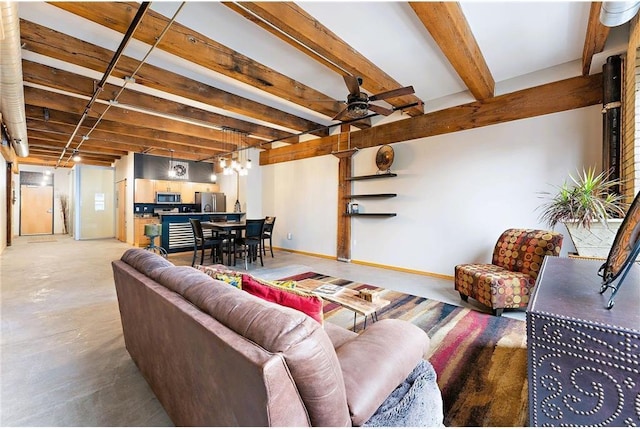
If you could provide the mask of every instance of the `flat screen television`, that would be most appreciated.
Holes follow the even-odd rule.
[[[615,303],[615,296],[624,281],[626,275],[636,261],[640,252],[640,191],[635,197],[616,235],[606,261],[600,268],[598,273],[602,278],[602,285],[599,293],[604,293],[607,289],[611,289],[612,293],[607,305],[607,309],[611,309]]]

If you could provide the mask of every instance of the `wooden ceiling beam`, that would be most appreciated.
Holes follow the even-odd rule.
[[[361,86],[372,94],[375,94],[407,86],[398,82],[297,5],[292,2],[225,2],[224,4],[292,46],[341,74],[349,74],[362,77],[363,81]],[[396,107],[418,103],[419,105],[406,109],[406,113],[412,116],[420,115],[425,112],[421,101],[415,94],[384,100]]]
[[[135,84],[148,87],[220,108],[225,110],[301,132],[318,128],[323,126],[317,123],[214,87],[146,63],[140,67],[135,76]],[[109,60],[114,56],[113,51],[100,47],[34,23],[20,19],[21,41],[24,49],[103,73],[107,68]],[[132,75],[139,65],[139,60],[122,55],[112,73],[113,76],[123,79]],[[328,135],[328,129],[311,133],[320,136]]]
[[[191,124],[163,117],[121,108],[113,108],[106,113],[105,118],[109,120],[135,126],[145,124],[149,127],[164,131],[206,139],[222,141],[228,138],[228,133],[219,130]],[[34,87],[26,86],[24,91],[26,104],[78,114],[82,114],[86,108],[87,100],[68,95],[57,93]],[[97,118],[106,110],[108,106],[100,103],[94,103],[89,113],[90,117]],[[258,144],[263,141],[248,136],[245,140],[251,144]],[[236,148],[235,143],[230,143],[230,147]]]
[[[458,2],[409,2],[411,7],[442,51],[476,100],[483,100],[494,96],[495,83],[481,51]]]
[[[113,156],[99,155],[86,151],[79,151],[79,153],[84,160],[92,160],[111,163],[122,157],[118,156]],[[60,157],[60,149],[54,148],[30,147],[30,152],[35,156],[45,156]],[[71,150],[67,153],[71,156]]]
[[[20,165],[32,165],[52,167],[56,167],[58,161],[58,157],[54,157],[45,155],[34,156],[31,155],[27,157],[22,157],[18,159]],[[110,167],[113,165],[109,162],[106,162],[94,160],[88,160],[78,163],[79,164],[90,165],[104,167]],[[63,167],[68,168],[73,168],[76,164],[72,161],[70,161]]]
[[[66,144],[66,140],[61,140],[59,135],[42,132],[36,132],[34,135],[29,137],[30,147],[39,148],[57,148],[59,155]],[[90,145],[85,142],[77,149],[82,153],[88,153],[96,155],[103,154],[108,155],[115,151],[98,140]],[[177,150],[173,152],[173,158],[196,161],[201,161],[204,155],[191,152],[185,152]],[[152,154],[170,159],[171,151],[163,150],[156,148],[147,148],[143,150],[138,149],[132,152]],[[67,150],[67,153],[71,153],[75,147],[74,146]],[[125,155],[113,154],[119,157]]]
[[[486,126],[595,105],[602,103],[603,84],[602,73],[585,77],[580,76],[458,106],[445,109],[420,116],[380,125],[368,129],[352,132],[350,136],[351,148],[364,148],[407,141]],[[339,134],[301,143],[297,145],[277,148],[264,151],[260,153],[260,165],[265,165],[326,155],[338,150]]]
[[[606,41],[610,31],[610,28],[603,25],[599,20],[602,2],[592,2],[591,4],[582,57],[582,75],[585,76],[589,75],[592,61],[594,55],[603,51]]]
[[[106,120],[102,120],[99,127],[91,133],[91,137],[105,140],[136,144],[143,146],[156,146],[161,149],[191,150],[195,153],[209,153],[213,154],[227,152],[231,146],[221,141],[206,139],[137,126]],[[75,127],[82,115],[47,108],[46,118],[44,108],[26,104],[25,113],[28,119],[42,121],[48,124],[60,124]],[[95,125],[96,120],[88,117],[81,128],[84,134]]]
[[[149,95],[126,88],[119,96],[117,100],[118,104],[142,109],[147,112],[154,112],[206,123],[218,127],[229,128],[268,139],[279,139],[286,140],[294,136],[290,133],[254,123],[233,118],[158,97]],[[25,82],[41,85],[74,94],[91,97],[95,91],[96,81],[87,77],[23,59],[22,65],[23,75]],[[104,101],[114,100],[121,88],[107,83],[97,97]],[[110,110],[123,108],[116,105]]]
[[[63,138],[63,136],[52,134],[54,135],[47,135],[47,133],[41,132],[37,132],[36,134],[29,136],[29,148],[50,149],[54,149],[58,150],[64,147],[66,142]],[[82,145],[82,150],[85,152],[92,153],[98,155],[102,154],[106,156],[115,156],[120,157],[128,155],[129,152],[115,149],[101,145],[89,144],[85,141]]]
[[[166,33],[157,48],[261,90],[332,118],[343,109],[343,104],[339,101],[247,57],[175,21]],[[51,2],[51,4],[64,10],[121,33],[125,33],[140,6],[136,3],[118,2]],[[169,19],[149,9],[133,37],[150,45],[155,43],[161,29],[165,28]],[[332,102],[320,101],[318,100],[331,100]]]
[[[153,145],[145,144],[144,139],[135,139],[127,140],[115,133],[111,133],[102,131],[92,133],[90,140],[84,141],[83,146],[89,142],[92,146],[129,152],[147,153],[151,151],[155,152],[159,151],[169,156],[171,151],[198,159],[204,157],[214,156],[221,152],[195,148],[185,145],[181,145],[158,142],[158,143],[152,141]],[[56,124],[30,119],[27,119],[27,127],[29,139],[33,137],[63,141],[66,145],[75,127],[74,125]],[[81,136],[76,136],[71,144],[74,148],[83,141]]]

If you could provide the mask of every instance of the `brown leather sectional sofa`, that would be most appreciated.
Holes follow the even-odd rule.
[[[428,350],[429,339],[425,332],[410,323],[398,320],[381,320],[358,334],[329,323],[320,324],[301,312],[265,301],[189,267],[177,267],[153,253],[140,249],[129,249],[120,260],[112,262],[126,348],[174,423],[183,426],[356,426],[366,422],[390,393],[404,380]]]

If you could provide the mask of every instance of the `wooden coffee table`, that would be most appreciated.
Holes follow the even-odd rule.
[[[364,315],[364,329],[366,329],[367,318],[371,316],[372,322],[378,321],[377,311],[385,307],[390,304],[390,300],[378,299],[373,302],[367,301],[359,297],[358,291],[343,286],[340,291],[332,294],[325,293],[316,290],[320,287],[327,284],[334,285],[314,279],[297,280],[297,287],[302,290],[315,293],[326,300],[340,305],[354,312],[354,325],[353,330],[355,331],[357,314]]]

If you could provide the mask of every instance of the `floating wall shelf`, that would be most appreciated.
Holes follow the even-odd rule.
[[[393,217],[398,215],[395,213],[345,213],[345,216],[355,216],[376,217]]]
[[[346,199],[355,199],[374,198],[390,198],[395,197],[398,195],[395,193],[380,193],[378,194],[359,194],[347,195],[343,197]]]
[[[346,178],[347,181],[366,180],[382,178],[396,177],[398,175],[394,173],[384,173],[382,174],[367,175],[361,176],[356,176],[348,178]]]

